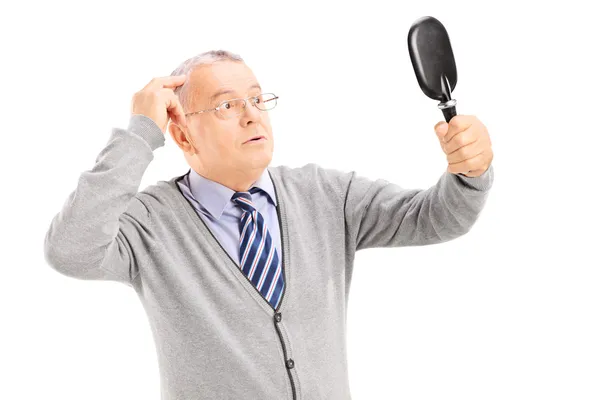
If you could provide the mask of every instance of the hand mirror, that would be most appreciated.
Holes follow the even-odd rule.
[[[447,123],[456,114],[456,99],[451,99],[451,92],[455,88],[457,80],[456,66],[449,38],[446,29],[435,17],[427,16],[417,20],[411,25],[408,35],[408,47],[411,60],[419,85],[424,93],[431,99],[439,100],[438,108],[442,110]]]

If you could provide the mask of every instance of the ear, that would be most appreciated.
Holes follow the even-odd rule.
[[[185,139],[186,141],[185,133],[180,126],[170,121],[168,126],[168,130],[174,142],[183,150],[183,143]]]

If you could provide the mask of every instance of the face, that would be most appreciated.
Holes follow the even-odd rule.
[[[262,171],[271,162],[274,146],[272,131],[268,111],[261,111],[248,100],[243,113],[228,119],[223,118],[217,110],[187,116],[188,129],[184,132],[187,136],[181,144],[190,165],[207,176],[216,176],[228,174],[237,175]],[[189,76],[190,90],[190,103],[185,111],[186,113],[218,107],[222,101],[259,95],[263,91],[251,70],[242,62],[221,61],[210,65],[203,65],[194,69]],[[246,142],[255,135],[264,135],[265,140]],[[225,90],[230,92],[211,97]]]

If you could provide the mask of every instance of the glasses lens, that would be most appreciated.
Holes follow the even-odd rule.
[[[233,100],[225,101],[219,105],[219,111],[224,118],[231,118],[236,116],[240,114],[244,111],[244,100],[240,99],[231,99]],[[253,102],[254,100],[257,108],[263,111],[267,111],[274,108],[277,103],[277,96],[271,93],[263,93],[255,97],[248,99],[248,102]],[[247,104],[250,106],[250,103]]]
[[[272,109],[276,106],[277,102],[277,99],[275,95],[271,93],[262,93],[264,94],[260,94],[257,98],[256,106],[261,110],[266,111]]]
[[[231,100],[222,102],[219,107],[219,111],[224,118],[230,118],[242,113],[244,106],[244,101],[241,99],[235,99]]]

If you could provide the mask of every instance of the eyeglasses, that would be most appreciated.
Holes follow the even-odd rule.
[[[223,118],[228,119],[241,114],[245,109],[247,104],[247,100],[251,99],[251,104],[262,111],[267,111],[273,109],[277,104],[278,97],[272,93],[263,93],[256,96],[252,96],[242,100],[241,98],[228,100],[222,102],[215,108],[198,111],[184,114],[187,116],[210,111],[217,111]]]

